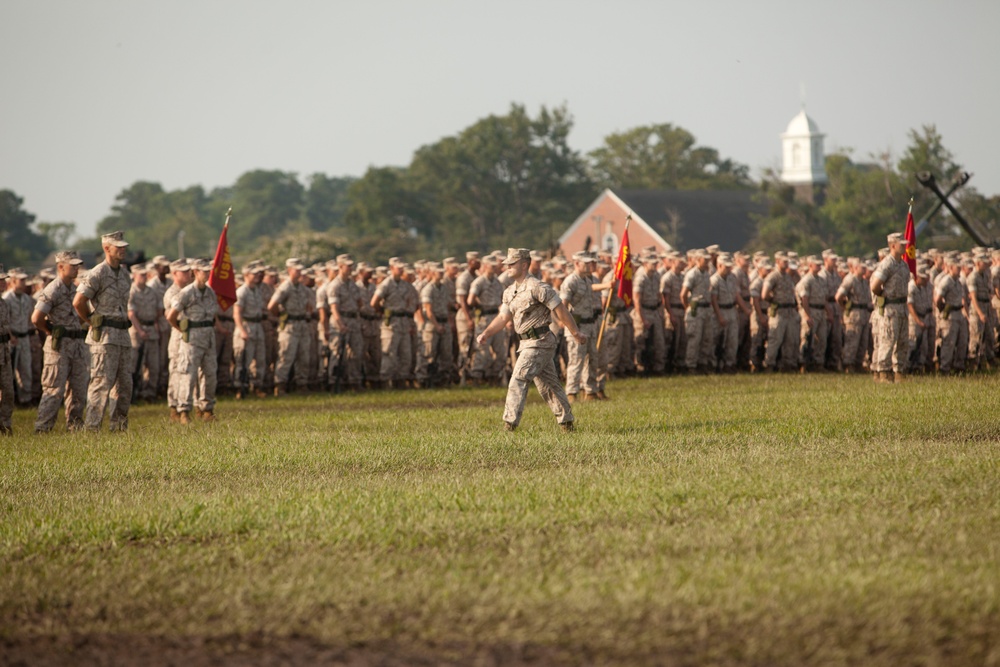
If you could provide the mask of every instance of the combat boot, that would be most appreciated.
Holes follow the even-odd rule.
[[[287,383],[276,383],[274,389],[274,396],[278,397],[287,395],[288,391],[287,390]]]
[[[180,421],[180,413],[174,408],[170,408],[170,414],[169,421],[172,423],[176,423]]]
[[[566,433],[575,432],[575,426],[574,422],[570,421],[559,425],[562,432]]]
[[[188,411],[179,412],[179,420],[178,418],[179,423],[183,425],[187,425],[191,423]]]
[[[207,410],[200,413],[200,418],[201,416],[202,421],[208,422],[212,422],[216,421],[216,417],[212,410]]]
[[[577,394],[574,394],[570,393],[572,394],[567,394],[568,403],[573,404],[577,402]]]
[[[897,384],[903,383],[908,381],[906,374],[899,372],[895,372],[893,376],[893,382]]]

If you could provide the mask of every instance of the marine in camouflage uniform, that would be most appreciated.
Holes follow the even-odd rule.
[[[749,358],[751,371],[756,372],[763,369],[764,357],[768,332],[768,321],[767,312],[770,304],[762,299],[762,291],[764,280],[775,268],[763,257],[757,264],[749,288],[752,313],[750,319],[750,331],[751,337]]]
[[[594,289],[595,282],[590,269],[591,254],[584,252],[578,252],[573,255],[574,270],[563,282],[560,289],[560,298],[566,306],[577,325],[578,330],[586,336],[585,343],[580,343],[573,339],[567,339],[568,357],[566,387],[566,393],[572,403],[583,385],[587,399],[596,399],[598,390],[597,379],[598,372],[597,335],[597,322],[600,312],[600,301]]]
[[[233,306],[234,325],[233,344],[235,375],[236,397],[241,399],[253,391],[256,396],[262,398],[267,395],[264,389],[263,378],[267,366],[266,351],[266,342],[263,324],[265,317],[265,304],[261,288],[265,268],[260,262],[251,262],[243,268],[244,284],[236,290],[237,299]]]
[[[744,306],[736,309],[738,328],[738,343],[736,369],[741,370],[748,370],[749,366],[751,341],[750,322],[755,315],[751,306],[750,284],[751,280],[751,268],[749,256],[741,252],[735,252],[733,256],[734,265],[732,273],[737,286],[737,291]]]
[[[443,280],[444,270],[442,265],[432,264],[427,268],[432,278],[422,287],[421,296],[422,324],[420,330],[422,353],[418,358],[415,375],[418,382],[423,386],[434,384],[441,386],[445,385],[450,381],[453,371],[453,343],[450,305],[455,302]]]
[[[937,328],[939,341],[938,362],[938,371],[943,374],[962,372],[965,367],[965,355],[968,344],[966,336],[967,329],[964,325],[965,315],[963,311],[965,299],[965,291],[959,280],[960,268],[958,262],[948,259],[945,264],[945,270],[939,278],[935,291],[938,310]]]
[[[476,336],[483,332],[498,314],[502,300],[504,288],[496,276],[496,269],[499,263],[495,256],[488,256],[482,259],[481,273],[472,283],[469,289],[468,304],[472,307]],[[508,346],[506,329],[499,334],[490,338],[488,346],[476,345],[471,367],[468,375],[475,382],[483,381],[493,384],[498,384],[505,367]]]
[[[160,305],[160,315],[157,322],[157,327],[159,335],[159,356],[160,372],[157,384],[157,394],[165,397],[167,389],[169,376],[169,343],[171,328],[165,317],[165,310],[163,306],[163,302],[167,289],[173,284],[170,275],[170,262],[164,255],[158,255],[152,259],[150,276],[146,284],[157,293],[157,298]]]
[[[171,325],[183,333],[178,356],[186,377],[186,382],[179,384],[178,409],[180,423],[189,422],[189,414],[196,402],[195,395],[197,387],[197,413],[206,421],[215,420],[216,388],[218,375],[216,351],[217,318],[219,306],[215,292],[207,283],[212,267],[208,260],[196,260],[192,265],[195,281],[180,290],[174,299],[167,317]]]
[[[732,272],[734,261],[727,253],[720,253],[717,259],[717,270],[709,280],[709,292],[710,304],[717,324],[715,336],[711,342],[711,350],[721,349],[722,354],[721,363],[723,372],[736,373],[737,356],[739,345],[739,321],[736,313],[749,308],[743,301],[739,293],[739,283],[737,278]]]
[[[179,413],[177,409],[179,405],[180,388],[186,381],[185,369],[180,354],[180,349],[182,334],[175,327],[170,327],[168,346],[168,361],[169,365],[168,374],[167,401],[170,412],[171,421],[179,421]],[[163,296],[164,311],[169,311],[172,307],[173,301],[182,288],[190,284],[193,279],[190,266],[186,259],[181,258],[170,263],[173,280]]]
[[[82,261],[75,251],[62,251],[56,254],[58,276],[38,296],[31,322],[48,337],[44,346],[44,365],[42,373],[42,395],[35,424],[35,433],[51,432],[65,397],[67,429],[71,431],[82,428],[90,369],[90,356],[84,339],[87,333],[72,305],[75,292],[74,282]]]
[[[989,269],[990,261],[989,257],[983,254],[974,255],[975,268],[967,277],[966,283],[969,294],[968,308],[969,336],[968,358],[967,369],[975,370],[992,364],[995,357],[993,331],[990,314],[991,309],[992,279]]]
[[[714,318],[710,304],[709,289],[710,285],[709,264],[709,254],[701,250],[693,252],[694,264],[685,273],[681,294],[681,302],[685,309],[685,329],[687,337],[685,356],[685,370],[690,373],[696,370],[707,371],[710,358],[714,360],[714,330],[718,323]]]
[[[389,264],[390,275],[378,285],[370,303],[373,308],[382,313],[381,338],[381,355],[380,380],[383,387],[391,386],[402,387],[407,380],[412,356],[410,328],[413,324],[413,311],[407,311],[409,295],[412,286],[403,279],[405,264],[397,258],[391,258]]]
[[[866,267],[857,257],[850,257],[848,261],[849,274],[844,278],[835,296],[842,309],[844,326],[844,342],[842,350],[842,362],[846,372],[861,372],[868,349],[868,342],[871,337],[871,326],[870,319],[873,307],[869,282],[865,279]]]
[[[913,371],[927,371],[933,368],[933,360],[935,335],[933,307],[933,290],[928,281],[928,274],[921,268],[915,278],[911,280],[908,286],[907,307],[909,315],[908,332],[910,346],[908,367]]]
[[[803,361],[805,370],[814,371],[824,368],[830,326],[833,316],[828,300],[827,281],[819,275],[823,261],[817,256],[810,256],[805,259],[809,272],[798,282],[797,289],[801,307],[800,342],[799,358]]]
[[[15,393],[19,406],[29,406],[32,402],[33,367],[32,360],[32,338],[37,332],[31,322],[31,316],[34,309],[34,301],[28,293],[27,279],[28,275],[19,268],[9,270],[9,289],[3,296],[3,300],[8,304],[10,321],[10,332],[14,346],[12,353],[14,367]]]
[[[328,379],[331,388],[335,386],[338,373],[347,388],[356,389],[362,384],[364,345],[361,316],[364,294],[352,275],[356,263],[348,253],[337,256],[334,266],[337,273],[321,292],[325,292],[325,298],[317,294],[317,308],[324,299],[327,308],[318,311],[326,334],[324,338],[330,347],[330,373]]]
[[[484,346],[491,336],[505,329],[508,322],[512,322],[520,341],[517,360],[509,382],[503,417],[506,431],[514,431],[520,423],[527,396],[528,383],[533,381],[543,399],[547,403],[564,432],[574,430],[574,419],[571,406],[555,371],[552,359],[556,342],[550,328],[551,312],[559,319],[578,343],[584,343],[585,336],[579,331],[558,295],[552,287],[526,274],[531,259],[528,249],[511,249],[503,263],[509,269],[514,282],[504,291],[500,314],[479,334],[477,342]]]
[[[684,255],[674,250],[669,256],[670,268],[664,272],[660,282],[661,297],[664,311],[666,363],[669,370],[676,371],[684,368],[687,342],[684,320],[685,310],[680,297],[683,286],[684,272],[687,267]]]
[[[872,290],[875,295],[881,297],[877,306],[879,313],[879,325],[878,346],[874,353],[872,367],[876,381],[902,381],[907,366],[909,349],[908,328],[908,313],[906,307],[907,289],[910,278],[910,270],[903,257],[906,242],[902,234],[894,233],[888,236],[890,253],[879,264],[872,278]]]
[[[360,318],[362,341],[362,359],[363,377],[370,387],[377,386],[380,382],[381,352],[380,323],[381,319],[375,309],[370,305],[377,286],[373,280],[373,270],[366,262],[359,262],[357,271],[358,277],[356,284],[359,289],[362,301],[362,305],[359,312]]]
[[[138,387],[133,386],[133,391],[140,399],[151,400],[155,399],[160,375],[159,334],[158,321],[162,313],[162,297],[153,289],[147,285],[147,273],[145,265],[134,265],[131,269],[133,284],[129,292],[128,315],[131,322],[130,337],[133,354],[133,383],[138,379],[140,383]]]
[[[131,282],[128,271],[122,263],[128,244],[119,230],[102,236],[102,246],[106,259],[89,271],[79,284],[73,305],[82,319],[91,321],[91,334],[86,337],[91,359],[91,377],[88,390],[85,427],[89,431],[100,430],[106,406],[111,402],[109,425],[111,431],[127,431],[132,389],[132,348],[128,331],[129,323],[127,309]]]
[[[659,291],[660,278],[656,268],[659,258],[654,254],[640,255],[639,261],[641,265],[633,277],[633,309],[632,317],[634,332],[634,351],[637,366],[646,374],[660,374],[665,370],[666,354],[663,320],[662,301]]]
[[[779,360],[781,370],[795,370],[798,366],[798,347],[800,335],[800,326],[795,293],[795,283],[790,271],[788,255],[779,251],[775,256],[775,269],[769,273],[763,283],[761,299],[769,304],[767,345],[764,363],[764,367],[771,371],[779,371]]]
[[[295,388],[300,391],[307,388],[310,359],[308,355],[311,324],[309,316],[313,309],[315,300],[310,291],[301,281],[304,265],[296,258],[291,258],[286,261],[288,277],[275,291],[268,304],[268,310],[276,317],[280,318],[278,338],[278,359],[275,366],[274,375],[275,386],[274,392],[277,397],[288,392],[291,373],[294,365],[294,378]]]
[[[12,418],[14,407],[14,388],[10,349],[10,310],[8,304],[0,298],[0,435],[12,435]],[[6,289],[6,283],[8,275],[0,263],[0,292]]]
[[[827,301],[832,319],[829,325],[825,355],[825,366],[829,371],[840,372],[843,367],[842,355],[843,343],[843,315],[835,296],[842,280],[837,268],[839,258],[830,248],[822,252],[823,268],[818,272],[818,277],[826,282],[827,294]]]
[[[468,295],[472,282],[476,279],[481,265],[480,254],[474,250],[466,253],[467,268],[456,277],[456,300],[457,310],[455,320],[458,352],[457,363],[459,371],[463,379],[467,377],[472,361],[475,336],[475,324],[472,309],[468,304]]]
[[[264,277],[260,286],[261,295],[265,308],[264,318],[262,322],[265,338],[265,349],[266,365],[263,375],[263,390],[269,393],[274,391],[274,372],[278,362],[278,334],[279,316],[271,312],[268,306],[278,286],[278,270],[274,267],[266,264]]]

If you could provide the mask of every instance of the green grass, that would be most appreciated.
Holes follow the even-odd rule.
[[[168,425],[165,407],[133,408],[129,433],[29,435],[34,412],[15,413],[16,437],[0,441],[0,639],[20,645],[46,637],[142,637],[165,641],[265,636],[278,643],[304,637],[329,647],[392,646],[396,655],[468,662],[487,655],[548,662],[691,664],[1000,664],[1000,377],[918,379],[903,385],[875,385],[867,378],[823,376],[637,379],[611,384],[612,402],[575,405],[578,432],[562,434],[534,392],[516,434],[501,431],[503,390],[453,390],[219,403],[219,424]]]

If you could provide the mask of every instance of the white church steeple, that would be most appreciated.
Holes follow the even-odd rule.
[[[808,116],[803,108],[791,121],[781,136],[783,149],[781,180],[792,185],[818,185],[827,183],[823,145],[823,135],[813,120]]]

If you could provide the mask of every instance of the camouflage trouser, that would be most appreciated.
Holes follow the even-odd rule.
[[[250,336],[244,340],[237,331],[233,334],[232,339],[235,373],[235,387],[240,390],[247,391],[251,386],[259,390],[263,388],[263,374],[266,367],[266,344],[263,327],[260,323],[244,322]]]
[[[554,352],[555,338],[550,333],[539,340],[523,341],[518,351],[518,358],[509,381],[503,417],[504,421],[515,426],[519,425],[527,397],[528,382],[533,381],[543,399],[555,415],[557,422],[561,424],[574,422],[574,418],[571,407],[557,375],[552,361]],[[533,344],[529,347],[525,346],[525,342]]]
[[[802,316],[800,326],[800,350],[799,359],[805,364],[821,368],[824,364],[830,327],[826,315],[825,309],[811,307],[809,311],[812,319],[812,326],[810,327],[807,319]]]
[[[266,364],[263,375],[263,385],[265,391],[269,391],[274,388],[275,378],[275,372],[278,362],[278,339],[277,324],[271,319],[265,319],[262,324],[264,330],[265,344],[265,352]]]
[[[875,351],[871,371],[882,372],[893,371],[897,373],[904,373],[907,369],[909,347],[908,330],[908,311],[905,304],[889,304],[884,307],[884,314],[879,315],[879,325],[878,346]]]
[[[11,363],[10,350],[7,344],[0,344],[0,428],[9,431],[12,425],[12,416],[14,408],[14,396],[13,373]]]
[[[841,370],[842,366],[842,358],[844,334],[842,312],[838,303],[834,302],[830,304],[833,311],[833,323],[829,325],[827,341],[826,356],[825,362],[828,369]]]
[[[668,367],[674,371],[684,368],[685,364],[687,345],[687,336],[684,321],[685,313],[683,307],[671,307],[664,319],[665,329],[665,348]]]
[[[980,301],[980,305],[987,314],[986,322],[979,318],[974,306],[969,305],[969,316],[968,367],[975,369],[985,363],[993,362],[994,356],[994,347],[993,332],[989,324],[989,304]]]
[[[634,331],[633,322],[630,310],[618,312],[616,318],[617,326],[620,331],[619,335],[620,349],[617,357],[611,360],[615,374],[622,375],[635,371],[634,344]]]
[[[171,328],[168,346],[169,363],[168,376],[167,401],[169,407],[176,409],[179,404],[179,387],[186,382],[186,376],[184,370],[184,366],[180,357],[180,346],[182,342],[181,333],[175,329]]]
[[[622,352],[622,336],[621,317],[609,314],[598,354],[598,370],[597,383],[598,391],[604,391],[608,377],[615,374]]]
[[[328,368],[323,368],[323,356],[321,353],[322,344],[320,339],[319,326],[318,322],[309,321],[306,349],[307,347],[307,383],[310,388],[317,388],[319,378],[328,373]]]
[[[371,319],[363,318],[361,326],[364,377],[369,381],[373,382],[378,380],[380,376],[381,356],[380,324],[377,318]]]
[[[184,370],[185,381],[178,386],[178,402],[177,411],[182,412],[189,412],[197,401],[197,408],[202,411],[213,411],[215,406],[218,373],[216,351],[214,340],[212,345],[203,347],[191,345],[182,342],[179,348],[180,365]],[[198,396],[195,400],[196,387]]]
[[[690,308],[685,315],[684,324],[687,339],[685,354],[685,367],[691,371],[701,365],[710,364],[714,357],[713,333],[714,329],[712,323],[715,319],[714,310],[709,306],[703,303],[699,304],[694,314],[692,314]]]
[[[274,383],[282,385],[287,384],[294,364],[294,379],[296,387],[301,390],[307,387],[310,360],[308,354],[311,323],[307,321],[288,321],[283,329],[278,333],[278,356],[274,372]]]
[[[844,342],[842,350],[842,358],[845,366],[850,367],[861,368],[868,350],[868,342],[871,338],[870,311],[859,308],[855,308],[844,316]]]
[[[751,316],[750,321],[751,342],[750,343],[750,361],[756,369],[760,370],[763,366],[765,350],[765,345],[768,335],[768,326],[766,317],[762,324],[755,311]]]
[[[737,309],[738,344],[736,360],[737,369],[746,370],[749,366],[751,345],[752,341],[750,326],[750,319],[755,316],[752,310],[749,316],[741,310]],[[743,301],[749,305],[751,300],[747,297]]]
[[[950,313],[947,318],[942,317],[937,320],[937,328],[939,343],[938,359],[940,371],[946,373],[955,370],[965,370],[965,353],[968,344],[967,335],[968,330],[964,315],[959,309]]]
[[[466,317],[463,311],[459,310],[456,314],[455,321],[458,353],[457,362],[457,367],[460,372],[467,372],[471,364],[470,346],[474,346],[473,339],[474,327]]]
[[[44,348],[44,365],[41,378],[43,391],[35,424],[35,431],[47,432],[52,429],[65,396],[67,427],[72,430],[82,427],[87,392],[90,376],[90,353],[84,339],[61,339],[59,352],[51,350],[51,336]]]
[[[598,390],[597,380],[598,366],[598,359],[596,345],[596,325],[592,323],[582,323],[578,325],[578,330],[587,336],[586,342],[581,345],[571,336],[567,336],[568,362],[567,369],[566,394],[577,395],[582,384],[587,394],[595,394]]]
[[[93,344],[89,346],[91,361],[91,377],[88,389],[85,423],[86,430],[99,431],[104,415],[105,410],[110,400],[109,428],[113,431],[127,429],[132,390],[132,347],[106,344]]]
[[[409,373],[412,355],[410,331],[414,321],[408,317],[391,317],[387,323],[383,323],[381,330],[381,358],[380,379],[384,382],[410,380]]]
[[[715,334],[711,343],[713,351],[721,347],[722,351],[722,366],[728,370],[735,369],[737,360],[737,354],[739,346],[739,321],[734,308],[720,309],[725,324],[721,326],[712,311],[712,317],[715,321]]]
[[[932,362],[933,358],[935,336],[934,317],[929,313],[920,320],[925,326],[921,327],[911,316],[908,321],[909,355],[909,361],[908,368],[913,369],[927,369]]]
[[[508,342],[507,330],[503,329],[495,335],[485,344],[475,348],[469,376],[478,379],[494,380],[500,378],[505,368]],[[483,332],[497,315],[483,315],[476,320],[475,325],[474,336],[476,337]]]
[[[344,385],[352,387],[360,385],[362,381],[362,367],[364,351],[364,343],[361,326],[358,316],[341,316],[344,326],[343,330],[334,332],[330,339],[330,362],[328,368],[328,381],[331,388],[335,386],[338,373]]]
[[[769,369],[776,369],[780,353],[781,368],[786,369],[792,369],[798,366],[800,326],[798,313],[792,308],[778,308],[777,313],[768,319],[768,328],[767,345],[764,366]]]
[[[11,338],[16,341],[16,368],[13,368],[18,400],[21,405],[31,404],[32,396],[32,360],[30,336],[20,336]],[[12,359],[14,355],[12,350]]]
[[[444,320],[442,333],[438,333],[433,325],[428,322],[424,323],[421,328],[421,352],[417,359],[415,374],[416,379],[422,382],[430,380],[447,381],[451,379],[453,360],[452,353],[453,345],[452,332],[447,320]],[[432,364],[435,368],[435,377],[431,379],[429,370]]]
[[[641,308],[636,308],[633,312],[634,340],[634,351],[638,366],[642,365],[642,372],[662,373],[665,368],[666,360],[666,351],[662,311],[658,308]],[[643,316],[650,326],[644,327],[642,321]],[[648,367],[644,364],[644,360],[648,360]]]
[[[160,370],[157,386],[157,394],[164,395],[167,391],[169,383],[169,370],[170,352],[169,348],[171,336],[173,329],[166,321],[165,317],[161,317],[158,321],[159,340],[158,341]]]
[[[233,331],[236,325],[230,320],[219,320],[224,333],[216,332],[216,348],[215,352],[218,370],[217,375],[217,388],[225,390],[234,387],[232,370],[235,356],[234,351]]]
[[[159,361],[159,338],[141,341],[134,329],[130,331],[131,335],[133,354],[133,363],[132,368],[133,382],[136,375],[140,378],[140,387],[138,393],[139,397],[145,399],[155,399],[160,372]],[[146,372],[135,367],[141,363]],[[154,327],[143,327],[147,332]]]

